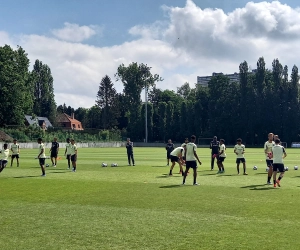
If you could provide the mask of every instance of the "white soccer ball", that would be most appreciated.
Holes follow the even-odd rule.
[[[266,170],[267,173],[269,171],[269,167],[267,167]]]
[[[46,167],[49,167],[49,164],[46,164]]]
[[[285,167],[285,171],[288,171],[290,169],[287,167]]]
[[[298,166],[294,166],[294,170],[298,170]]]
[[[113,163],[112,162],[111,167],[117,167],[119,165],[117,163]]]
[[[102,167],[107,167],[107,164],[106,163],[102,163]]]
[[[255,167],[254,165],[253,170],[257,170],[258,169],[256,165]]]

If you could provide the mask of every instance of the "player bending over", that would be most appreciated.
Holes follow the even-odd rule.
[[[217,162],[219,170],[218,173],[224,173],[225,171],[223,161],[224,163],[226,156],[226,152],[225,141],[226,140],[222,139],[221,138],[220,143],[219,151],[218,160]]]
[[[237,139],[237,143],[234,147],[234,152],[237,156],[236,162],[237,166],[237,170],[238,176],[240,173],[240,171],[239,167],[241,161],[243,164],[243,174],[246,175],[247,175],[246,170],[246,161],[244,155],[245,151],[245,147],[242,143],[242,139],[240,138]]]
[[[10,155],[9,154],[8,144],[6,142],[3,146],[3,148],[0,152],[1,154],[0,158],[1,156],[0,161],[0,174],[6,166],[8,162],[8,159]]]
[[[189,169],[192,168],[193,170],[193,185],[198,185],[197,180],[197,160],[201,166],[201,164],[202,164],[198,157],[197,153],[196,152],[197,147],[195,143],[196,139],[196,136],[192,135],[191,138],[191,142],[187,143],[186,148],[184,152],[184,154],[186,161],[186,169],[184,173],[183,180],[183,186],[185,183],[186,179]]]
[[[180,170],[180,174],[181,172],[182,176],[184,176],[184,172],[182,166],[183,162],[182,155],[184,155],[184,147],[178,147],[176,148],[170,153],[171,159],[172,164],[170,168],[169,176],[172,176],[172,171],[174,167],[176,162],[179,164]]]
[[[275,139],[275,146],[272,147],[273,163],[273,181],[274,187],[276,187],[276,183],[279,188],[280,186],[280,182],[283,177],[285,171],[284,168],[283,160],[287,155],[284,147],[280,145],[280,139],[278,138],[279,139]],[[279,177],[276,181],[276,176],[278,172],[280,173]]]
[[[272,147],[275,146],[273,139],[274,134],[273,133],[269,133],[268,136],[268,141],[265,142],[264,147],[264,152],[266,156],[266,162],[268,169],[269,167],[268,171],[267,184],[270,185],[272,184],[271,181],[273,170],[273,166],[272,151]]]

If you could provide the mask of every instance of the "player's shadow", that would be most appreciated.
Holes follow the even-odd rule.
[[[266,184],[258,184],[260,185],[256,185],[242,186],[241,188],[252,190],[258,191],[269,190],[274,189],[273,187],[269,185],[267,187]]]
[[[255,173],[255,175],[264,175],[269,173],[266,172],[264,173]]]
[[[217,175],[217,177],[230,176],[236,176],[233,174],[221,174]]]
[[[169,176],[169,174],[163,174],[160,176],[155,177],[158,178],[168,178],[179,177],[183,177],[180,175],[175,175]]]
[[[154,167],[170,167],[168,166],[164,166],[161,165],[157,166],[151,166]]]
[[[54,172],[51,171],[50,173],[56,173],[60,174],[61,173],[66,173],[71,171],[59,171],[61,172],[57,171],[52,171]]]
[[[204,176],[217,175],[216,173],[209,173],[205,174],[201,174],[200,176]]]
[[[183,186],[178,184],[176,185],[171,185],[161,186],[158,188],[179,188]]]
[[[15,177],[12,178],[28,178],[41,177],[39,176],[19,176]]]

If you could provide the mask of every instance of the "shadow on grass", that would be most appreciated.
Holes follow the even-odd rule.
[[[61,172],[57,171],[52,171],[54,172],[51,171],[50,173],[66,173],[71,171],[59,171]]]
[[[254,185],[244,186],[240,188],[246,188],[250,190],[262,191],[265,190],[270,190],[274,189],[272,185],[260,184],[258,185]]]
[[[236,176],[236,174],[230,174],[232,175],[228,174],[220,174],[216,176],[219,176],[217,177],[228,176]]]
[[[161,186],[158,188],[179,188],[183,186],[181,185],[169,185],[165,186]]]
[[[269,173],[266,172],[264,173],[255,173],[255,175],[264,175]]]
[[[161,166],[151,166],[154,167],[168,167],[170,166],[165,166],[159,165]]]
[[[199,176],[204,176],[217,175],[216,173],[211,173],[207,174],[202,174]]]
[[[19,176],[15,177],[12,178],[28,178],[39,177],[41,176]]]

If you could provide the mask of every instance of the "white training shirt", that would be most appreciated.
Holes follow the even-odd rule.
[[[182,155],[184,155],[184,148],[182,147],[178,147],[174,149],[170,154],[171,156],[175,156],[179,157],[180,153]]]
[[[188,144],[184,143],[180,146],[183,147],[187,145]]]
[[[195,144],[191,142],[190,142],[186,144],[186,161],[195,161],[197,160],[194,154],[194,151],[195,153],[197,148],[196,144]]]
[[[46,158],[45,151],[45,147],[43,143],[42,142],[39,146],[39,154],[42,154],[38,157],[41,158]],[[42,151],[43,149],[43,153],[41,153]]]
[[[1,158],[0,159],[3,160],[8,161],[9,155],[9,149],[4,150],[4,149],[0,151],[1,153],[1,157],[0,155]]]
[[[276,146],[273,146],[271,150],[272,150],[273,156],[273,164],[283,164],[283,156],[285,152],[285,150],[283,146],[279,145],[274,145]]]
[[[226,149],[225,144],[223,144],[219,146],[219,152],[223,151],[223,153],[218,156],[222,157],[226,157]]]
[[[71,144],[70,150],[70,154],[73,155],[75,155],[76,151],[77,151],[77,147],[75,143],[74,145]]]
[[[71,148],[72,144],[71,143],[67,143],[66,146],[66,155],[70,155],[71,153]]]
[[[19,148],[19,144],[13,144],[11,145],[12,155],[17,155],[18,153]]]
[[[266,141],[264,145],[264,150],[268,151],[266,152],[268,153],[272,152],[272,147],[276,146],[275,145],[275,143],[273,140],[272,142]],[[268,160],[272,160],[268,157],[268,154],[264,154],[266,155],[266,159]]]
[[[237,154],[237,156],[236,154],[237,158],[244,158],[244,154],[243,154],[245,150],[245,146],[242,144],[241,145],[237,144],[234,146],[234,150]]]

